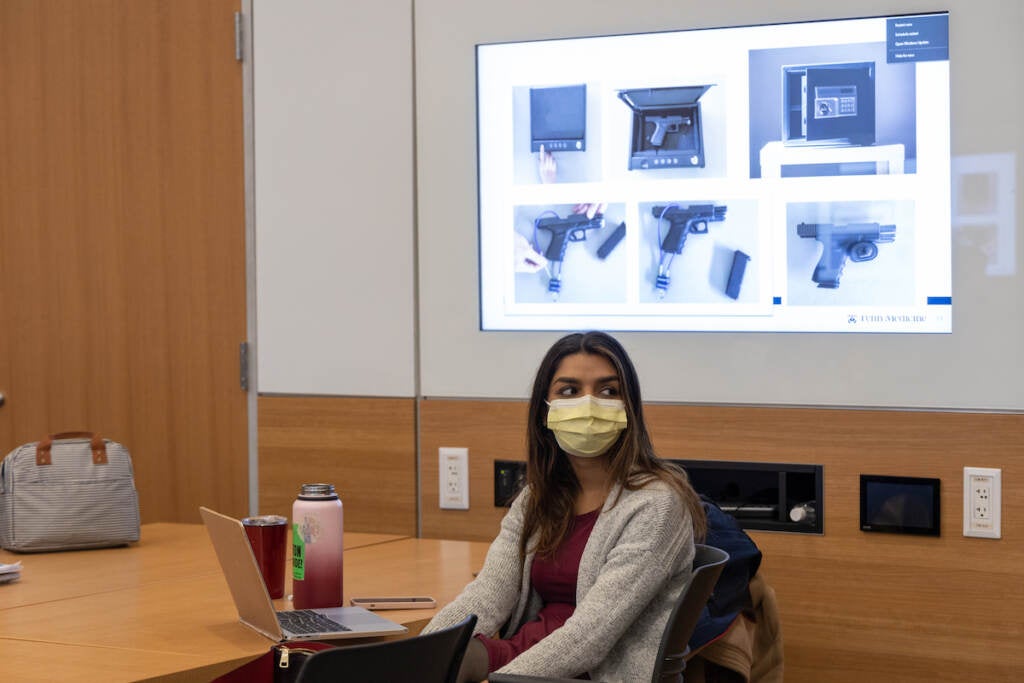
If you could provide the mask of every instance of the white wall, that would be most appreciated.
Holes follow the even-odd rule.
[[[394,396],[416,395],[414,307],[412,0],[377,0],[370,2],[255,0],[253,10],[257,321],[257,380],[259,393]]]

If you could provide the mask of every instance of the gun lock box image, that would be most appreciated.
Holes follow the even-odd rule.
[[[705,164],[705,155],[702,132],[701,107],[699,100],[713,84],[704,85],[623,90],[618,93],[619,98],[633,111],[631,147],[629,169],[703,168]]]
[[[792,66],[784,66],[782,79],[783,123],[782,140],[785,145],[870,145],[875,143],[875,62],[852,62],[850,63]]]
[[[530,89],[530,108],[531,152],[539,152],[542,145],[546,151],[586,151],[586,84]]]

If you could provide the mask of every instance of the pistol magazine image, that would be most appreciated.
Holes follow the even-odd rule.
[[[664,298],[671,281],[670,269],[674,257],[682,253],[688,236],[692,234],[708,234],[708,222],[720,222],[726,219],[727,206],[708,204],[692,204],[685,207],[676,204],[653,206],[651,210],[654,217],[658,219],[658,239],[660,251],[655,287],[659,300]],[[667,221],[668,229],[663,236],[662,225]]]
[[[863,262],[875,259],[878,254],[877,243],[889,243],[895,240],[896,226],[876,223],[854,223],[843,225],[823,223],[799,223],[796,231],[801,238],[813,238],[822,243],[822,252],[811,278],[821,288],[835,289],[839,287],[839,281],[847,258],[855,262]]]
[[[562,268],[568,242],[581,242],[586,240],[588,231],[601,229],[605,223],[603,214],[595,214],[593,218],[589,218],[584,214],[570,214],[563,219],[553,212],[546,212],[534,220],[534,246],[540,251],[537,239],[536,230],[543,230],[550,233],[550,239],[543,254],[548,261],[550,279],[548,283],[548,291],[552,300],[557,300],[561,290],[561,282]]]

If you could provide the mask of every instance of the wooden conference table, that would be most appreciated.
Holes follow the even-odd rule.
[[[268,651],[271,641],[238,622],[237,613],[204,526],[184,524],[143,524],[141,541],[131,547],[72,552],[20,555],[0,550],[0,563],[23,562],[21,581],[0,586],[0,679],[7,681],[207,681]],[[433,595],[441,606],[453,598],[482,566],[488,543],[409,538],[398,535],[346,532],[344,539],[345,601],[356,595]],[[415,635],[437,610],[390,610],[386,616],[407,626]],[[278,600],[279,610],[291,607],[287,600]]]

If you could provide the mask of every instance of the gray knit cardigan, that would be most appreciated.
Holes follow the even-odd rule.
[[[614,487],[607,498],[583,552],[580,563],[576,591],[577,604],[574,614],[558,629],[498,670],[502,673],[571,677],[586,672],[594,679],[615,683],[634,683],[651,679],[663,630],[675,602],[690,580],[694,549],[692,521],[685,505],[670,487],[656,480],[636,492]],[[490,547],[482,570],[454,601],[440,610],[425,628],[424,633],[455,624],[470,613],[478,615],[476,633],[509,637],[538,613],[542,603],[530,583],[531,554],[520,563],[518,551],[526,500],[530,493],[526,488],[503,519],[499,534]]]

